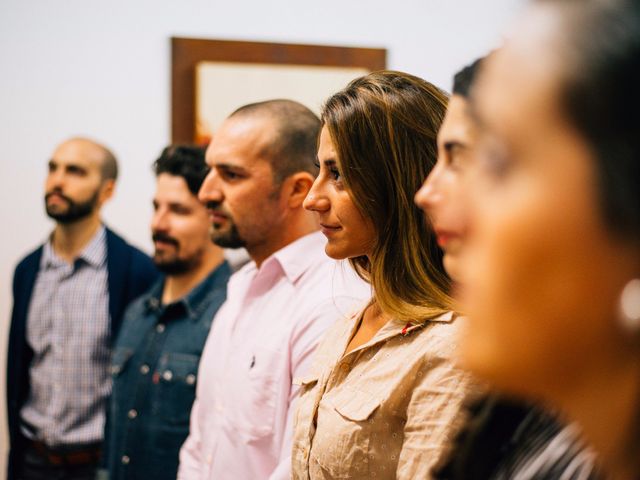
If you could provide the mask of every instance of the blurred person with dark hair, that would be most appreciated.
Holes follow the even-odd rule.
[[[207,150],[206,159],[211,170],[200,189],[200,199],[208,207],[211,224],[211,238],[218,245],[230,248],[245,247],[252,261],[233,275],[229,283],[227,300],[216,316],[202,356],[189,436],[181,451],[178,478],[186,480],[235,479],[289,479],[294,402],[298,391],[292,380],[305,374],[319,338],[329,326],[365,297],[369,290],[354,274],[325,256],[322,250],[323,240],[315,216],[303,209],[303,202],[316,175],[315,158],[319,119],[305,106],[289,100],[271,100],[241,107],[222,123]]]
[[[8,480],[90,479],[94,477],[101,454],[106,406],[111,384],[108,368],[112,344],[120,326],[123,313],[129,303],[148,288],[157,277],[157,272],[149,258],[102,224],[101,208],[113,195],[118,170],[115,157],[106,147],[86,138],[73,138],[58,146],[48,163],[44,200],[47,215],[56,222],[55,228],[45,243],[20,262],[15,271],[13,285],[14,305],[11,320],[8,355],[7,392],[10,445]]]
[[[317,215],[326,239],[325,252],[333,259],[348,259],[355,271],[371,285],[372,296],[352,317],[338,321],[319,345],[310,373],[300,379],[301,395],[296,418],[293,451],[293,479],[407,479],[426,478],[449,442],[469,386],[468,377],[454,365],[455,339],[460,321],[451,310],[449,283],[431,226],[412,199],[437,159],[436,135],[446,111],[447,95],[429,82],[403,72],[381,71],[356,79],[343,90],[330,97],[323,108],[318,154],[320,171],[304,204]]]
[[[469,233],[460,269],[464,283],[461,299],[470,322],[460,346],[464,365],[505,393],[543,402],[576,422],[598,454],[606,473],[617,479],[640,479],[640,220],[640,117],[636,114],[640,106],[640,2],[634,1],[545,0],[534,2],[507,44],[489,59],[472,94],[472,109],[479,125],[478,168],[472,182],[468,182]],[[536,478],[574,478],[566,475]]]
[[[211,242],[207,209],[198,201],[197,193],[208,171],[205,161],[205,148],[174,145],[165,148],[154,165],[156,180],[151,230],[154,247],[153,262],[164,275],[151,289],[130,305],[125,314],[122,327],[114,348],[111,363],[113,386],[106,436],[106,464],[110,480],[128,480],[152,478],[156,480],[176,480],[179,451],[188,434],[190,413],[198,378],[198,363],[214,316],[226,297],[226,286],[232,270],[224,259],[222,249]]]
[[[543,478],[566,475],[566,478],[594,478],[594,454],[584,449],[574,425],[566,427],[554,416],[523,401],[495,394],[488,394],[474,399],[468,404],[469,418],[457,437],[449,456],[444,459],[433,474],[436,479],[467,479],[472,471],[474,479]],[[464,288],[459,268],[464,256],[468,224],[465,196],[468,182],[472,182],[477,163],[476,152],[479,131],[471,110],[470,98],[471,90],[485,58],[480,58],[454,75],[453,91],[443,123],[438,134],[438,162],[416,195],[416,202],[425,212],[432,222],[439,244],[444,251],[444,265],[453,279],[458,291]]]

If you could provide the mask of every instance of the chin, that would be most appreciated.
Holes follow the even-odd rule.
[[[328,246],[326,247],[325,248],[325,252],[327,256],[335,260],[342,260],[348,257],[342,255],[338,252]]]

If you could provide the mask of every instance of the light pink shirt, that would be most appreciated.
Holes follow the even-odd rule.
[[[297,240],[266,259],[258,270],[252,261],[230,278],[227,300],[217,313],[200,362],[196,399],[192,409],[190,433],[180,453],[179,480],[231,479],[235,480],[290,479],[290,471],[294,404],[299,388],[292,385],[293,378],[305,374],[309,368],[312,354],[326,329],[340,319],[348,318],[363,300],[371,296],[370,288],[355,275],[348,264],[334,262],[324,254],[325,238],[317,232]]]

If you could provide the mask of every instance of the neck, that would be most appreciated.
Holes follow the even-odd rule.
[[[72,223],[68,224],[57,223],[52,235],[51,241],[54,252],[63,259],[70,262],[76,258],[93,237],[101,226],[101,222],[98,214],[87,217]]]
[[[313,232],[318,231],[319,227],[316,219],[307,212],[301,212],[295,217],[289,218],[282,222],[276,227],[273,228],[271,233],[265,241],[259,245],[247,246],[247,251],[252,260],[256,263],[257,269],[269,257],[281,249],[301,238]]]
[[[638,439],[638,416],[640,412],[640,358],[635,354],[614,362],[598,364],[598,370],[593,372],[568,394],[561,401],[570,417],[576,420],[583,430],[586,438],[595,448],[608,473],[615,479],[636,479],[638,474],[638,457],[640,446]]]
[[[198,285],[216,268],[224,262],[223,249],[213,246],[203,255],[203,261],[194,269],[180,275],[172,275],[166,277],[162,294],[162,304],[170,304],[184,297],[194,288]]]

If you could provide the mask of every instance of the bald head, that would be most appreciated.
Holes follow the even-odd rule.
[[[82,137],[74,137],[64,142],[57,147],[56,152],[63,150],[76,150],[80,156],[84,157],[93,162],[98,162],[102,176],[102,180],[116,180],[118,175],[118,168],[117,161],[113,153],[105,146],[90,139]]]
[[[279,183],[294,173],[302,171],[315,175],[317,171],[315,164],[317,148],[317,140],[320,129],[320,120],[311,110],[299,103],[291,100],[277,99],[245,105],[231,114],[229,119],[240,119],[244,117],[264,118],[273,126],[274,134],[271,141],[265,145],[261,156],[270,162],[275,183]]]

